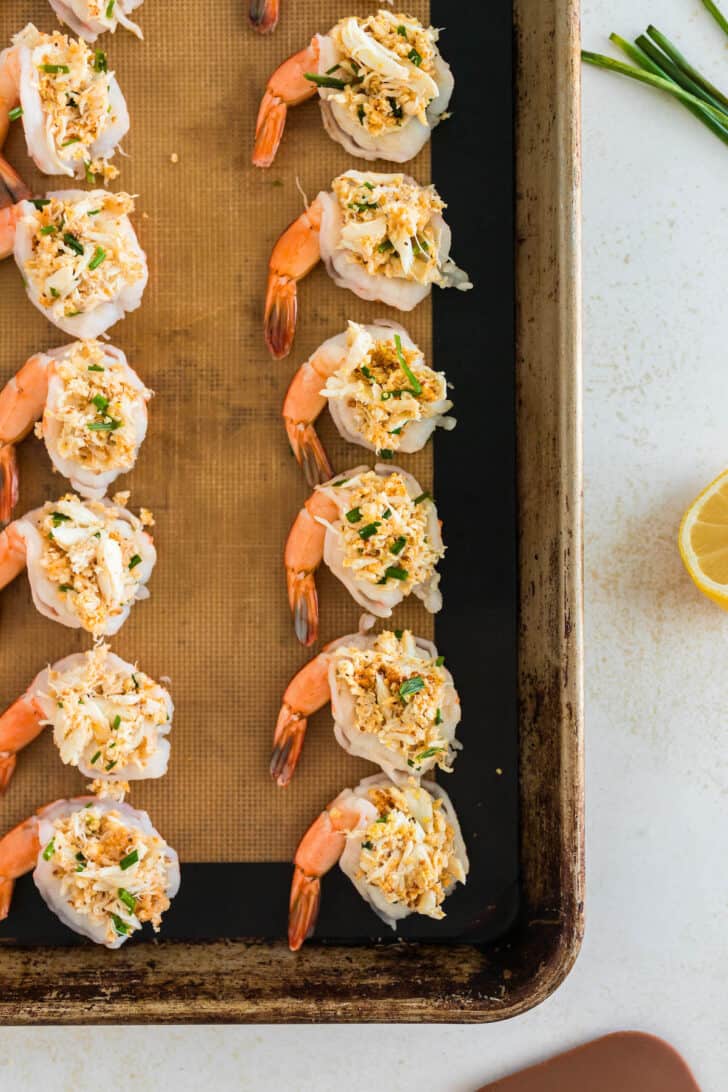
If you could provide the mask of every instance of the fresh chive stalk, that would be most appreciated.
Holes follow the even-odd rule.
[[[702,0],[702,2],[707,11],[711,14],[722,30],[728,35],[728,20],[722,13],[716,4],[711,0]]]

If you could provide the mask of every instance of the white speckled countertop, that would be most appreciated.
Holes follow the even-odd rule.
[[[83,1092],[100,1087],[188,1092],[210,1080],[217,1092],[279,1090],[331,1092],[343,1083],[349,1092],[408,1092],[418,1086],[460,1092],[607,1031],[631,1027],[667,1036],[689,1059],[705,1092],[725,1092],[728,1067],[728,866],[728,733],[725,726],[728,617],[693,591],[681,567],[674,541],[681,511],[703,484],[728,464],[728,310],[725,289],[725,249],[728,233],[728,150],[677,105],[617,77],[591,70],[585,72],[584,111],[585,388],[587,649],[588,926],[584,949],[569,979],[549,1002],[514,1022],[478,1027],[380,1027],[97,1029],[0,1029],[0,1089],[4,1092]],[[603,52],[610,30],[634,38],[652,19],[723,86],[728,86],[728,38],[723,38],[697,0],[583,0],[584,45]]]

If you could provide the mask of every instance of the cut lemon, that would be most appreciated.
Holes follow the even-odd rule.
[[[728,611],[728,469],[717,478],[698,496],[685,513],[680,528],[678,541],[681,557],[689,574],[700,591]]]

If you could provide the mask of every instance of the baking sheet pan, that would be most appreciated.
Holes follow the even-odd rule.
[[[129,99],[134,124],[120,183],[140,195],[140,234],[153,270],[143,309],[112,333],[156,394],[148,440],[131,481],[132,501],[155,509],[160,558],[149,603],[139,606],[115,646],[151,673],[170,674],[177,707],[170,777],[133,793],[187,862],[183,887],[163,934],[196,942],[129,946],[115,963],[127,984],[93,1019],[124,1019],[143,1012],[160,1019],[393,1018],[496,1018],[539,998],[565,973],[579,943],[581,878],[579,687],[577,300],[572,290],[557,300],[551,285],[575,265],[575,99],[576,6],[518,4],[519,184],[518,391],[513,385],[511,14],[505,7],[484,14],[432,11],[433,22],[449,26],[442,45],[459,78],[454,118],[435,135],[432,174],[449,205],[457,260],[475,276],[478,293],[438,295],[434,311],[434,363],[449,370],[461,408],[459,430],[439,441],[433,469],[430,453],[406,461],[427,488],[433,476],[451,551],[443,567],[446,605],[435,631],[463,693],[465,753],[448,784],[465,824],[474,868],[468,888],[449,902],[447,922],[411,932],[428,940],[459,939],[470,943],[437,950],[426,945],[343,948],[309,947],[295,965],[279,944],[241,940],[220,950],[213,937],[272,938],[283,933],[289,858],[301,829],[327,798],[368,770],[334,748],[324,716],[313,722],[301,768],[290,790],[277,792],[264,771],[282,685],[306,656],[293,642],[280,569],[281,542],[306,489],[285,449],[278,414],[292,367],[350,317],[365,321],[384,312],[333,288],[319,269],[301,289],[302,317],[293,355],[280,365],[268,361],[260,336],[260,306],[267,253],[279,230],[301,209],[296,180],[311,196],[350,163],[323,135],[312,103],[293,115],[280,158],[266,176],[248,166],[255,107],[266,70],[343,12],[331,3],[300,4],[287,11],[279,33],[264,42],[247,35],[241,4],[220,3],[213,36],[202,4],[181,3],[175,48],[159,8],[144,6],[146,46],[117,37],[108,49]],[[20,1019],[79,1019],[78,1000],[92,996],[104,964],[92,949],[32,948],[69,942],[22,883],[0,970],[8,975],[5,1012]],[[42,664],[78,647],[76,636],[33,616],[20,581],[2,599],[2,632],[13,636],[0,665],[0,687],[9,700]],[[23,756],[19,773],[1,808],[6,827],[46,797],[79,790],[76,776],[60,771],[46,740]],[[30,352],[58,342],[23,299],[13,270],[0,269],[7,320],[0,327],[0,351],[8,375]],[[327,881],[320,935],[336,940],[371,942],[381,931],[334,873]],[[325,638],[354,630],[358,611],[325,575],[321,582]],[[37,504],[55,485],[33,440],[22,451],[23,503]],[[367,996],[354,1012],[332,974],[346,953],[347,982],[369,981]],[[44,3],[4,6],[3,34],[30,17],[48,26]],[[432,314],[425,305],[404,321],[424,349],[431,349]],[[515,407],[519,416],[520,618],[517,605]],[[324,435],[337,468],[360,461],[325,428]],[[430,633],[427,617],[406,607],[397,622]],[[558,384],[545,373],[547,349],[559,345]],[[427,152],[412,167],[423,182],[431,177]],[[302,973],[310,988],[305,998],[287,982]],[[167,984],[163,997],[151,987],[159,971]],[[537,571],[524,602],[524,570]],[[531,436],[524,447],[523,415],[530,415]],[[19,162],[17,133],[8,151]],[[542,322],[538,352],[532,324]],[[488,93],[480,91],[486,57]]]

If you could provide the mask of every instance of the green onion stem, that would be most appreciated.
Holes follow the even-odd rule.
[[[723,31],[728,35],[728,21],[717,6],[712,0],[702,0],[702,2],[707,11],[711,14]]]
[[[647,34],[675,63],[682,71],[705,90],[711,97],[719,102],[724,110],[728,107],[728,97],[718,88],[707,80],[698,70],[694,68],[681,52],[654,26],[650,25],[647,29]]]

